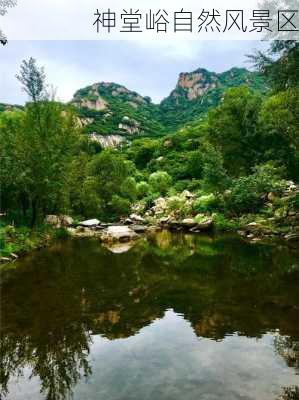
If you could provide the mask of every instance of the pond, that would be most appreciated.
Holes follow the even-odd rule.
[[[299,399],[299,253],[282,245],[250,245],[231,235],[213,236],[174,234],[163,231],[139,242],[130,249],[124,247],[108,248],[101,246],[96,239],[68,239],[55,243],[50,247],[31,254],[1,271],[1,398],[9,400],[61,399],[90,400],[219,400],[262,400]]]

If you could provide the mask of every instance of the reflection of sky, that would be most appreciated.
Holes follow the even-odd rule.
[[[233,67],[250,67],[246,60],[246,55],[253,52],[254,48],[264,48],[268,46],[259,42],[241,41],[214,41],[210,42],[202,41],[178,41],[172,42],[163,42],[153,41],[149,42],[117,41],[28,41],[10,41],[6,46],[1,48],[0,79],[0,102],[15,103],[23,103],[26,99],[25,94],[21,92],[20,86],[15,77],[22,59],[27,59],[31,56],[37,59],[45,67],[48,78],[48,82],[58,88],[57,96],[62,100],[69,101],[76,90],[96,82],[105,81],[111,81],[121,84],[145,96],[150,96],[156,102],[167,96],[175,86],[180,72],[190,72],[200,67],[217,72],[222,72]]]
[[[273,400],[277,398],[283,386],[298,385],[298,378],[293,369],[287,367],[285,361],[273,351],[273,334],[267,334],[258,339],[232,335],[219,342],[209,339],[196,337],[189,322],[169,309],[163,318],[142,329],[138,334],[129,338],[110,341],[98,335],[93,337],[90,356],[92,370],[93,372],[87,384],[82,380],[75,389],[74,400],[121,400],[139,400],[143,399],[166,400],[217,400],[221,399],[234,400],[241,399],[246,400]],[[28,384],[22,380],[18,385],[12,384],[8,400],[21,400],[43,399],[38,393],[38,382],[35,378]]]

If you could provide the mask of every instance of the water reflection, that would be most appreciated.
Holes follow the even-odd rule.
[[[146,398],[145,393],[150,393],[154,399],[180,399],[185,391],[184,397],[195,399],[206,390],[210,393],[209,399],[219,398],[220,381],[226,377],[226,384],[221,389],[228,399],[294,399],[298,398],[299,332],[299,278],[298,255],[284,248],[247,245],[232,237],[215,238],[185,235],[171,235],[167,231],[143,241],[126,253],[113,253],[92,240],[66,241],[24,259],[12,269],[2,271],[1,322],[1,372],[2,395],[8,394],[8,400],[17,398],[15,384],[8,384],[12,378],[21,374],[29,368],[33,380],[37,376],[42,394],[33,398],[63,399],[75,388],[75,399],[104,399]],[[217,353],[224,366],[232,362],[228,375],[214,372],[208,373],[200,355],[215,358]],[[244,355],[250,351],[254,339],[259,344],[253,349],[260,357],[258,362],[250,364],[238,375]],[[146,369],[145,363],[152,363],[148,373],[157,377],[150,390],[146,392],[146,381],[140,375],[140,368]],[[265,384],[271,385],[268,390],[261,383],[258,394],[250,382],[258,381],[257,367],[264,376]],[[135,394],[124,392],[122,397],[113,391],[125,381],[132,386]],[[169,394],[169,377],[162,375],[169,365],[173,366],[172,376],[176,377],[172,384],[173,392]],[[30,385],[27,379],[22,381],[23,399],[27,384],[30,394]],[[120,364],[131,373],[117,373]],[[89,384],[85,385],[79,379],[90,376]],[[95,385],[94,376],[100,377],[100,387]],[[247,381],[250,391],[241,389]],[[135,382],[133,378],[136,374],[140,377]],[[190,376],[185,372],[191,369]]]

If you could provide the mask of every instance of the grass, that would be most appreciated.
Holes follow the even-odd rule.
[[[50,241],[54,235],[53,229],[51,227],[42,225],[32,230],[27,227],[21,226],[22,227],[17,227],[10,225],[0,227],[0,257],[9,257],[13,253],[18,254],[22,254],[44,245]]]

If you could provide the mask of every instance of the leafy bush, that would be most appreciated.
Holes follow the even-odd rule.
[[[253,178],[256,183],[256,188],[259,193],[263,193],[270,192],[280,193],[284,190],[286,185],[284,180],[281,179],[284,174],[284,169],[275,165],[274,163],[269,162],[267,163],[255,166],[253,170],[254,171]]]
[[[69,232],[66,228],[62,227],[61,228],[55,229],[54,233],[54,237],[58,239],[61,239],[66,238],[71,236]]]
[[[160,195],[165,195],[170,187],[172,181],[171,177],[167,172],[163,171],[158,171],[150,175],[149,179],[149,183],[153,192],[156,192],[162,194]]]
[[[252,175],[247,177],[242,177],[234,181],[231,190],[230,194],[226,200],[226,206],[229,211],[235,214],[239,215],[243,213],[257,212],[262,205],[263,201],[260,195],[257,190],[256,182]]]
[[[233,182],[230,194],[226,200],[226,205],[228,210],[238,215],[245,213],[254,213],[259,212],[264,203],[265,194],[271,191],[279,193],[285,188],[285,181],[281,179],[282,170],[270,163],[269,163],[254,167],[254,173],[251,175],[237,179]]]
[[[137,194],[138,199],[141,199],[147,196],[150,190],[150,187],[148,183],[144,181],[138,182],[136,186]]]
[[[224,214],[218,213],[214,213],[213,216],[213,220],[216,227],[216,229],[221,230],[219,231],[233,230],[238,228],[238,224],[236,221],[232,221],[227,218]]]
[[[297,211],[299,211],[299,192],[297,192],[292,196],[291,197],[290,201],[291,207],[292,207]]]
[[[190,204],[185,201],[187,200],[183,197],[177,196],[172,196],[168,198],[167,199],[167,214],[175,214],[176,217],[181,219],[191,214],[192,210]]]
[[[114,195],[111,200],[109,206],[112,219],[115,218],[122,216],[127,216],[130,212],[130,204],[131,204],[129,200],[121,197],[117,195]]]
[[[193,210],[197,213],[207,212],[215,210],[217,208],[218,202],[217,197],[212,193],[210,194],[201,196],[194,201],[193,206]]]
[[[123,197],[128,199],[132,201],[135,201],[137,197],[137,193],[136,182],[134,178],[133,177],[129,177],[125,179],[121,186],[121,194]]]

